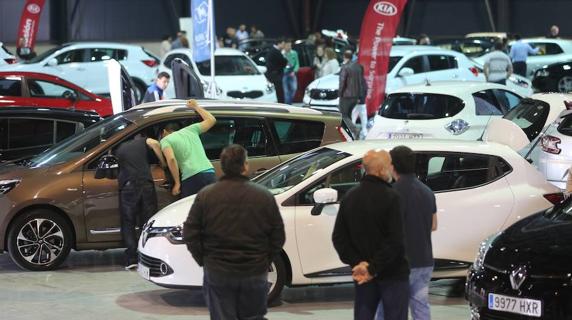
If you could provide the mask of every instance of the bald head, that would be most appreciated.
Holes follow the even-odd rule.
[[[391,157],[388,151],[376,149],[378,150],[369,150],[364,156],[363,160],[363,164],[366,171],[366,174],[376,176],[384,180],[389,182],[391,176],[392,168]]]

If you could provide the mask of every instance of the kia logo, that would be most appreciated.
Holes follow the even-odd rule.
[[[32,14],[36,14],[40,13],[41,9],[42,8],[38,5],[33,3],[31,4],[29,4],[26,8],[28,12]]]
[[[373,8],[376,13],[387,16],[393,16],[397,14],[397,7],[393,4],[389,2],[385,1],[380,1],[375,4]]]

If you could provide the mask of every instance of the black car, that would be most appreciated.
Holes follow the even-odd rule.
[[[82,131],[87,127],[101,120],[101,117],[95,112],[69,110],[58,108],[20,107],[0,107],[0,161],[5,161],[19,159],[24,159],[36,155],[49,148],[50,146],[63,140],[70,136]]]
[[[532,83],[534,88],[541,92],[572,92],[572,61],[566,61],[564,62],[554,63],[540,68],[535,71]]]
[[[572,197],[552,208],[526,218],[516,223],[498,235],[492,236],[481,245],[477,258],[468,275],[466,287],[466,297],[470,304],[472,319],[551,319],[566,320],[572,319]]]

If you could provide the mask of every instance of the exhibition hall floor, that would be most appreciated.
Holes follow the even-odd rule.
[[[58,271],[38,273],[22,271],[11,261],[8,254],[0,254],[0,307],[2,320],[45,319],[94,319],[117,320],[140,319],[208,319],[208,314],[200,290],[170,290],[156,286],[141,279],[135,271],[125,271],[122,266],[122,250],[109,250],[102,252],[91,251],[83,252],[72,252],[64,266]],[[282,303],[269,309],[268,319],[351,319],[353,290],[351,285],[285,289],[282,296]],[[450,281],[433,282],[430,289],[433,319],[468,319],[469,311],[461,294],[453,292],[454,283]]]

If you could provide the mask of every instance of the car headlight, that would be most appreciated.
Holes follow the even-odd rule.
[[[269,82],[267,82],[266,89],[266,93],[269,94],[274,93],[275,89],[274,84],[273,84]]]
[[[11,179],[9,180],[0,180],[0,195],[2,195],[6,194],[16,187],[20,182],[22,180],[18,179]]]
[[[309,97],[310,93],[310,88],[306,88],[304,94],[304,95]]]
[[[458,119],[454,120],[445,126],[445,129],[454,135],[459,135],[467,131],[470,127],[469,123],[461,119]]]
[[[151,226],[145,229],[146,236],[145,240],[155,237],[163,237],[167,238],[167,240],[173,244],[184,244],[182,232],[183,227],[181,224],[180,226],[166,227],[153,227]]]
[[[536,72],[536,76],[544,77],[548,77],[550,74],[550,72],[546,69],[541,69]]]
[[[500,234],[501,233],[496,233],[498,234],[491,235],[480,244],[479,250],[474,262],[472,268],[477,271],[482,270],[484,266],[484,262],[487,254],[491,246],[494,241]]]

